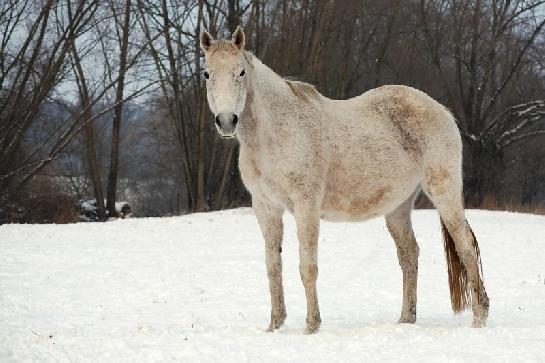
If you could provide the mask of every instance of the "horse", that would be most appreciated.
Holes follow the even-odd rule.
[[[205,56],[204,74],[209,107],[215,116],[216,129],[223,138],[236,138],[240,144],[239,167],[243,182],[251,195],[253,208],[265,242],[265,258],[271,301],[271,315],[267,332],[279,329],[287,318],[282,279],[282,265],[283,215],[286,210],[294,216],[299,246],[299,270],[306,297],[307,309],[305,334],[318,332],[321,322],[316,285],[318,274],[318,245],[320,220],[341,221],[360,221],[384,215],[387,227],[395,243],[403,278],[403,300],[399,323],[416,323],[417,281],[419,248],[412,228],[410,216],[416,196],[423,190],[439,211],[446,257],[452,309],[455,314],[472,307],[474,328],[486,326],[489,303],[482,276],[482,267],[477,240],[465,217],[463,201],[462,158],[462,141],[455,119],[448,109],[423,92],[407,86],[393,85],[378,87],[348,100],[333,100],[322,95],[311,84],[282,78],[245,49],[245,34],[240,25],[233,33],[231,39],[215,39],[205,30],[200,33],[200,46]]]

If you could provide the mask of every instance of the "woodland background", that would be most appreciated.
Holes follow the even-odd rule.
[[[252,0],[128,0],[78,1],[58,0],[0,0],[0,222],[70,222],[78,219],[78,201],[97,199],[96,219],[103,220],[116,214],[115,201],[127,200],[136,216],[163,216],[249,205],[250,199],[242,184],[237,169],[238,143],[218,138],[207,104],[205,85],[202,75],[203,55],[198,46],[198,35],[204,26],[214,36],[227,37],[240,24],[245,28],[247,48],[279,74],[315,84],[320,92],[331,98],[347,98],[384,84],[406,84],[423,90],[452,110],[458,122],[464,141],[465,200],[468,207],[504,209],[538,212],[545,209],[545,1],[501,0]]]

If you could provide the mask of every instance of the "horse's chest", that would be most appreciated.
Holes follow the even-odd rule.
[[[282,172],[277,166],[273,165],[264,158],[262,159],[255,155],[247,155],[241,151],[239,165],[242,179],[246,187],[253,197],[288,209],[292,209],[286,186],[282,182]]]

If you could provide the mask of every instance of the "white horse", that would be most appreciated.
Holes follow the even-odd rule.
[[[481,274],[478,244],[465,218],[462,196],[462,146],[460,134],[453,117],[447,109],[424,93],[406,86],[384,86],[347,100],[331,100],[318,93],[312,85],[283,79],[243,48],[246,40],[241,27],[233,33],[231,41],[214,39],[206,31],[201,34],[200,41],[206,60],[205,75],[209,106],[214,114],[217,130],[225,138],[236,137],[240,143],[240,170],[243,181],[252,196],[252,204],[265,241],[266,263],[272,305],[269,332],[279,328],[286,318],[282,279],[282,265],[283,211],[288,210],[295,218],[299,243],[300,275],[305,289],[307,304],[306,333],[315,333],[321,324],[316,287],[318,273],[317,254],[320,219],[340,221],[359,221],[383,215],[397,247],[399,261],[403,275],[403,303],[399,323],[414,323],[416,319],[418,248],[411,225],[410,215],[415,198],[422,188],[440,212],[448,269],[452,308],[457,313],[472,305],[474,327],[486,326],[489,304]]]

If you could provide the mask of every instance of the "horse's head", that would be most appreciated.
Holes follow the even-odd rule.
[[[204,77],[206,78],[207,96],[210,108],[214,114],[216,127],[221,136],[225,138],[230,138],[236,135],[238,122],[245,105],[247,80],[246,74],[249,70],[244,68],[248,66],[243,50],[245,42],[245,35],[240,25],[232,35],[232,40],[214,40],[208,32],[203,31],[200,36],[200,46],[204,50],[206,62]]]

